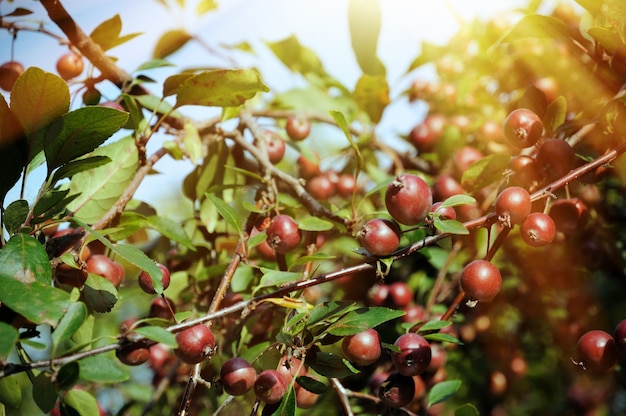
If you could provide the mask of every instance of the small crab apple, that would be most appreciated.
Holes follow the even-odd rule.
[[[308,137],[310,133],[311,127],[309,120],[302,116],[293,114],[295,115],[290,115],[287,119],[285,127],[288,137],[292,140],[297,141],[301,141]]]
[[[389,301],[391,305],[397,308],[403,308],[409,305],[413,301],[414,293],[410,286],[404,281],[397,281],[390,284],[388,290],[388,296],[387,300]]]
[[[415,126],[410,132],[408,138],[411,143],[416,147],[419,153],[425,153],[430,151],[433,149],[436,142],[442,134],[446,123],[446,120],[444,116],[439,114],[433,114],[426,117],[423,122]]]
[[[76,77],[82,73],[84,67],[83,58],[79,55],[73,52],[68,52],[60,57],[56,63],[56,67],[57,71],[62,78],[67,81]]]
[[[385,197],[385,203],[387,210],[392,217],[401,224],[410,225],[415,225],[423,221],[430,210],[433,202],[431,190],[426,181],[419,176],[409,173],[405,173],[397,176],[387,187]]]
[[[149,313],[149,317],[155,318],[159,318],[169,320],[173,318],[173,315],[176,311],[176,307],[173,300],[163,296],[159,296],[154,299],[151,303]]]
[[[430,212],[435,214],[443,219],[449,219],[456,220],[456,212],[453,206],[449,206],[441,207],[443,203],[442,201],[438,201],[433,204],[431,208]]]
[[[618,350],[616,346],[614,337],[605,331],[599,330],[590,330],[581,336],[577,344],[577,349],[578,357],[583,368],[588,369],[594,372],[606,372],[614,366],[618,357]]]
[[[543,135],[544,127],[542,122],[538,115],[531,110],[524,108],[518,108],[509,113],[504,122],[504,134],[509,143],[518,148],[526,148],[534,145]]]
[[[119,287],[125,276],[124,268],[117,262],[102,254],[92,254],[86,262],[86,272],[93,273],[99,275],[110,281],[115,287]]]
[[[520,186],[526,188],[528,188],[539,182],[540,178],[536,160],[532,157],[527,155],[518,155],[513,157],[509,163],[509,168],[512,172],[511,179],[511,184],[515,186]]]
[[[626,359],[626,318],[617,324],[614,330],[613,335],[615,342],[616,347],[618,351],[619,357],[622,361]]]
[[[502,280],[500,272],[490,261],[478,259],[471,262],[464,267],[461,276],[461,287],[467,295],[470,300],[485,302],[492,300],[500,291],[502,284]]]
[[[286,150],[286,145],[285,141],[277,132],[269,130],[265,130],[265,138],[266,140],[265,145],[267,153],[269,160],[272,164],[276,164],[280,162],[283,158]]]
[[[124,345],[116,350],[116,357],[124,364],[131,366],[135,366],[140,365],[146,362],[150,357],[150,349],[143,343],[131,343],[133,344]]]
[[[306,189],[312,197],[318,200],[325,201],[329,199],[335,193],[336,189],[336,184],[333,180],[333,175],[330,175],[324,172],[319,175],[317,175],[309,179],[306,183]]]
[[[373,256],[388,256],[398,248],[401,238],[401,231],[397,224],[392,220],[381,218],[375,218],[365,223],[356,236],[358,242]]]
[[[501,191],[498,195],[495,202],[495,210],[501,222],[509,226],[519,224],[530,214],[532,205],[529,193],[526,189],[516,186],[511,186]]]
[[[539,212],[535,212],[528,215],[524,221],[520,224],[520,233],[522,238],[525,243],[533,247],[541,247],[551,243],[554,239],[556,234],[556,227],[554,222],[549,215]]]
[[[138,276],[138,281],[139,285],[143,291],[149,294],[156,294],[156,291],[154,287],[153,282],[151,277],[146,271],[142,270]],[[157,267],[158,266],[162,273],[162,284],[163,290],[168,289],[170,282],[170,273],[167,267],[163,264],[157,263]]]
[[[554,138],[543,142],[539,148],[535,157],[539,171],[548,181],[552,181],[563,176],[575,167],[577,157],[574,150],[565,140]]]
[[[484,157],[483,153],[477,148],[472,146],[467,145],[462,147],[457,151],[456,151],[452,157],[452,170],[453,176],[456,180],[460,181],[463,175],[471,165]]]
[[[411,377],[423,373],[428,367],[432,357],[432,353],[430,345],[427,340],[417,333],[406,333],[399,336],[393,344],[400,350],[392,352],[392,361],[396,370],[401,374]]]
[[[393,372],[382,382],[378,388],[378,396],[382,402],[391,407],[396,408],[404,407],[412,401],[415,395],[415,390],[416,390],[414,378],[411,376],[404,375],[398,372]]]
[[[257,377],[254,384],[254,392],[258,399],[269,404],[277,403],[283,398],[287,391],[288,384],[282,375],[277,370],[268,369],[261,372]]]
[[[215,338],[210,328],[203,324],[196,325],[176,333],[176,339],[178,343],[178,347],[174,350],[176,355],[184,362],[188,364],[196,364],[201,362],[205,359],[213,354],[215,346]]]
[[[11,91],[14,84],[18,77],[25,71],[24,66],[20,63],[16,61],[10,61],[3,63],[0,67],[0,88],[6,91]]]
[[[237,357],[233,357],[224,362],[220,370],[220,380],[225,392],[233,396],[241,396],[250,390],[254,385],[257,375],[256,371],[252,365],[245,359]]]
[[[557,230],[565,234],[571,234],[584,229],[590,217],[589,211],[586,204],[581,199],[574,197],[575,198],[559,199],[553,202],[550,208],[549,213],[555,224]]]
[[[356,334],[344,337],[341,345],[344,356],[351,362],[359,366],[367,366],[376,362],[380,357],[382,351],[379,334],[375,329],[371,328]]]
[[[282,254],[286,254],[296,248],[300,242],[301,236],[299,228],[297,224],[291,216],[284,214],[279,214],[272,218],[266,231],[268,244],[273,248],[276,253]]]

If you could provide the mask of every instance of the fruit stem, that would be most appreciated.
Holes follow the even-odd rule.
[[[457,296],[450,305],[445,313],[441,316],[440,320],[445,321],[445,320],[449,320],[451,316],[452,316],[463,301],[465,299],[466,295],[465,291],[461,289]]]

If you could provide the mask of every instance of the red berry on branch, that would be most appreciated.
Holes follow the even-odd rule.
[[[57,62],[56,67],[57,71],[62,78],[67,81],[76,77],[82,73],[84,67],[83,58],[79,55],[73,52],[68,52],[60,57]]]
[[[582,335],[577,344],[578,357],[582,366],[594,372],[605,372],[612,368],[616,363],[618,355],[618,351],[615,342],[614,337],[606,332],[601,330],[591,330]]]
[[[514,146],[518,148],[526,148],[532,146],[542,137],[544,129],[543,124],[539,116],[531,110],[522,108],[511,111],[504,121],[504,133],[507,140]]]
[[[378,332],[374,329],[369,329],[362,332],[352,335],[344,337],[341,345],[344,356],[351,362],[359,366],[368,366],[379,360],[382,351]]]
[[[388,185],[385,196],[385,203],[387,210],[392,217],[401,224],[410,225],[415,225],[423,221],[430,210],[433,202],[431,190],[427,183],[419,176],[412,174],[402,174],[398,176]]]
[[[356,235],[357,240],[370,255],[375,256],[388,256],[398,248],[401,238],[401,232],[396,223],[390,220],[381,218],[376,218],[366,222]]]
[[[8,61],[10,62],[3,63],[0,67],[0,88],[6,91],[11,91],[16,80],[25,70],[22,64],[16,61]]]
[[[299,228],[293,218],[285,214],[279,214],[272,218],[266,231],[268,244],[273,248],[276,253],[282,254],[286,254],[296,248],[300,242],[301,236]]]
[[[500,291],[502,284],[502,279],[498,268],[488,261],[484,260],[474,260],[465,266],[461,275],[461,287],[467,295],[469,299],[481,302],[486,302],[492,300]]]
[[[525,243],[533,247],[541,247],[551,243],[554,239],[556,234],[556,227],[554,222],[551,217],[543,213],[536,212],[528,215],[527,217],[520,226],[520,233],[522,238]]]
[[[427,340],[417,333],[405,333],[397,338],[394,344],[400,351],[392,351],[392,361],[396,370],[401,374],[407,376],[414,376],[423,373],[428,367],[432,357],[432,353],[430,345]]]
[[[176,333],[176,339],[179,345],[175,350],[175,354],[184,362],[188,364],[196,364],[201,362],[205,359],[213,354],[215,347],[215,338],[210,328],[203,324],[196,325]]]
[[[514,186],[503,189],[498,195],[495,202],[495,210],[501,222],[508,226],[512,226],[516,224],[520,224],[530,213],[532,204],[530,196],[527,190],[521,187],[515,186]]]

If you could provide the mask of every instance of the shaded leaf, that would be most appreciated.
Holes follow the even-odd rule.
[[[337,317],[357,308],[354,302],[339,301],[328,301],[316,305],[309,315],[308,324],[310,326],[315,324],[323,320],[328,320],[334,317]]]
[[[318,252],[311,255],[305,256],[303,256],[297,259],[293,264],[296,265],[304,264],[310,262],[318,261],[331,260],[336,258],[336,256]]]
[[[129,375],[121,368],[117,359],[112,357],[100,354],[101,355],[90,356],[82,359],[78,362],[80,367],[80,378],[85,381],[89,381],[99,383],[117,383],[125,381],[129,379]]]
[[[159,296],[163,291],[163,286],[162,281],[163,273],[154,260],[149,257],[141,250],[135,246],[124,244],[115,244],[117,245],[112,245],[111,250],[119,256],[140,269],[146,271],[152,279],[154,289]]]
[[[3,17],[12,17],[29,15],[33,13],[31,10],[21,7],[17,7],[15,10],[7,14],[3,15]]]
[[[567,101],[564,96],[560,96],[549,104],[544,115],[543,120],[544,128],[546,129],[547,135],[550,135],[556,131],[558,127],[562,125],[566,122],[567,108]]]
[[[152,56],[153,58],[160,59],[167,57],[184,46],[193,37],[188,32],[183,29],[175,29],[164,32],[158,40],[153,51]]]
[[[227,224],[234,228],[240,236],[243,232],[243,228],[239,217],[233,208],[224,201],[213,194],[209,193],[205,193],[205,197],[211,201]]]
[[[76,211],[75,217],[88,223],[94,223],[104,215],[116,202],[127,186],[132,180],[138,165],[138,154],[134,139],[130,136],[97,149],[90,155],[95,156],[108,156],[113,162],[76,174],[70,184],[71,194],[81,194],[67,206],[69,210]]]
[[[41,372],[34,379],[32,388],[33,398],[38,407],[45,413],[50,412],[55,405],[58,398],[58,390],[53,382],[52,382],[50,373],[45,372]]]
[[[377,46],[382,20],[379,0],[351,0],[348,4],[348,19],[350,31],[352,48],[355,54],[358,63],[363,73],[373,75],[385,75],[385,67],[377,56]]]
[[[52,270],[49,261],[48,255],[39,241],[33,237],[25,234],[17,234],[12,237],[0,251],[0,263],[2,267],[0,274],[4,277],[20,281],[24,283],[28,283],[36,281],[49,285],[52,280]]]
[[[484,157],[470,165],[470,166],[463,174],[461,184],[462,186],[467,192],[472,193],[481,189],[503,178],[503,171],[507,168],[510,160],[510,156],[503,154],[492,154]]]
[[[174,334],[161,327],[155,326],[145,326],[136,328],[132,331],[134,332],[156,342],[164,344],[172,348],[179,347]]]
[[[162,93],[163,97],[167,97],[176,94],[180,86],[188,79],[194,76],[194,73],[188,72],[190,73],[185,73],[177,74],[170,76],[166,78],[163,84],[163,89]]]
[[[8,205],[4,212],[3,218],[5,227],[11,236],[26,220],[28,216],[29,210],[29,205],[27,201],[23,199],[19,199],[14,201]]]
[[[359,165],[363,165],[363,158],[361,154],[358,145],[354,141],[344,114],[337,111],[330,111],[331,116],[333,117],[339,127],[340,127],[351,146],[351,148],[355,151]]]
[[[4,274],[4,269],[0,273],[0,286],[2,289],[0,292],[0,301],[15,312],[21,314],[27,319],[36,324],[48,324],[54,327],[62,317],[68,305],[69,299],[68,293],[44,283],[37,281],[26,283],[22,282]]]
[[[454,415],[457,416],[479,416],[480,414],[475,406],[469,403],[467,403],[455,409]]]
[[[53,123],[47,132],[44,144],[44,150],[48,167],[48,174],[58,167],[72,160],[91,152],[122,127],[128,119],[128,113],[107,107],[93,106],[87,106],[72,111],[64,115]]]
[[[284,39],[276,42],[267,42],[267,45],[283,64],[293,72],[297,72],[302,74],[315,73],[322,75],[326,75],[320,59],[312,49],[302,46],[294,34]]]
[[[90,35],[90,38],[95,42],[99,44],[104,52],[126,42],[140,35],[142,33],[136,33],[120,36],[122,28],[122,22],[119,14],[117,14],[111,18],[104,21],[95,28]]]
[[[68,111],[70,100],[70,93],[66,82],[58,76],[36,67],[30,67],[16,80],[11,93],[11,109],[20,123],[27,138],[29,147],[27,161],[29,162],[43,150],[43,142],[45,134],[45,128]]]
[[[19,383],[19,375],[14,375],[12,376],[0,378],[0,403],[4,405],[10,409],[16,409],[20,407],[22,403],[23,399],[21,387]]]
[[[428,395],[428,402],[427,406],[429,407],[446,400],[456,392],[462,384],[460,380],[446,380],[448,381],[443,381],[434,385]]]
[[[23,135],[22,128],[16,116],[9,108],[4,96],[0,94],[0,205],[2,205],[7,192],[13,187],[20,177],[27,163],[28,149],[28,143]]]
[[[83,288],[83,295],[86,303],[95,311],[101,313],[110,312],[117,301],[117,290],[113,284],[103,277],[90,272]]]
[[[251,69],[216,69],[197,74],[185,80],[179,87],[176,96],[176,107],[187,105],[196,105],[226,107],[239,106],[249,99],[254,97],[258,92],[268,92],[269,88],[264,84],[259,73],[255,70]]]
[[[171,67],[175,65],[166,60],[162,59],[153,59],[151,60],[146,62],[140,65],[134,72],[136,72],[153,69],[167,67]]]
[[[78,173],[93,169],[111,162],[111,159],[107,156],[92,156],[76,160],[66,163],[54,172],[52,183],[55,183],[64,178],[70,178]]]
[[[68,390],[74,386],[78,382],[80,371],[80,367],[78,362],[71,362],[62,366],[57,375],[56,384],[60,390]]]
[[[183,146],[185,153],[189,159],[194,165],[198,164],[202,157],[202,140],[198,131],[198,129],[194,124],[190,122],[186,122],[184,126]]]
[[[347,360],[336,354],[327,352],[317,351],[313,353],[314,357],[307,356],[307,364],[318,373],[323,376],[327,377],[340,378],[360,373],[353,367],[351,366]]]
[[[37,217],[47,212],[52,210],[60,204],[69,193],[69,189],[64,189],[60,190],[54,189],[45,193],[37,202],[33,210],[33,215]]]
[[[405,311],[392,309],[381,307],[363,307],[349,312],[328,327],[327,332],[333,335],[342,336],[347,336],[355,334],[377,326],[383,323],[405,315]]]
[[[3,322],[0,322],[0,360],[6,359],[9,354],[12,350],[15,344],[19,338],[19,334],[17,330],[11,325],[7,324]]]
[[[295,381],[303,388],[313,393],[318,394],[322,394],[328,391],[328,386],[321,382],[311,377],[307,376],[298,376]]]

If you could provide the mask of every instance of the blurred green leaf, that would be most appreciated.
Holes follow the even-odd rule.
[[[569,35],[564,23],[560,20],[554,17],[544,15],[535,14],[523,16],[503,39],[501,42],[504,43],[513,42],[521,39],[530,38],[567,39],[569,39]]]
[[[316,351],[311,359],[306,362],[314,370],[321,375],[326,377],[341,378],[353,375],[359,373],[347,360],[336,354],[328,352]]]
[[[22,403],[23,399],[21,387],[19,383],[18,375],[11,376],[0,378],[0,403],[10,409],[16,409],[20,407]],[[2,357],[1,353],[0,357]]]
[[[151,216],[147,218],[147,225],[157,231],[164,236],[190,249],[194,250],[194,246],[190,238],[186,233],[182,226],[177,222],[168,218],[160,216]]]
[[[351,38],[352,47],[359,65],[364,74],[385,76],[385,67],[377,56],[377,48],[381,25],[382,20],[380,4],[379,0],[350,0],[348,4],[348,20]]]
[[[73,389],[66,392],[64,399],[64,404],[72,408],[81,416],[91,416],[99,414],[99,408],[95,397],[88,392],[84,390]]]
[[[420,326],[418,332],[424,332],[438,330],[445,328],[451,325],[451,321],[437,320],[433,320],[427,322]]]
[[[217,1],[213,0],[200,0],[197,5],[196,8],[196,14],[201,15],[206,13],[217,9],[219,5]]]
[[[187,78],[179,87],[176,96],[176,107],[187,105],[195,105],[225,107],[240,106],[260,92],[268,92],[269,88],[264,84],[259,73],[252,69],[217,69],[199,73]]]
[[[431,341],[442,342],[446,342],[455,344],[459,345],[463,345],[463,343],[455,337],[449,334],[443,333],[431,333],[433,334],[428,334],[424,335],[424,338]]]
[[[290,283],[296,281],[302,277],[302,273],[287,272],[283,271],[264,268],[260,268],[263,273],[263,276],[260,281],[259,286],[255,289],[257,290],[261,288],[281,285],[286,283]]]
[[[51,374],[47,372],[41,372],[34,378],[32,389],[33,398],[38,407],[45,413],[50,412],[55,405],[58,399],[58,390],[51,378]]]
[[[430,391],[428,395],[428,402],[427,406],[430,407],[438,403],[442,402],[446,400],[450,397],[457,392],[462,383],[460,380],[446,380],[448,381],[443,381],[434,385]]]
[[[57,373],[56,384],[60,390],[68,390],[74,386],[78,382],[80,371],[80,367],[77,361],[65,364],[61,368]]]
[[[120,36],[122,28],[122,22],[119,14],[117,14],[101,23],[91,32],[90,37],[93,41],[99,44],[104,52],[126,42],[142,34],[140,33],[136,33]]]
[[[26,221],[29,211],[29,205],[27,201],[23,199],[19,199],[9,204],[6,208],[3,215],[4,225],[10,236]]]
[[[332,222],[316,217],[311,216],[307,216],[299,220],[298,226],[300,230],[313,231],[327,231],[333,228]]]
[[[61,319],[58,325],[52,333],[52,340],[55,351],[61,343],[71,338],[75,332],[79,329],[86,320],[88,312],[85,304],[81,302],[75,302],[70,304],[67,310]]]
[[[58,167],[94,150],[125,124],[128,119],[128,113],[107,107],[93,106],[86,106],[70,112],[57,119],[50,127],[47,132],[44,143],[44,150],[48,167],[48,174]]]
[[[156,342],[164,344],[172,348],[177,348],[178,346],[175,335],[172,333],[161,327],[155,326],[145,326],[136,328],[132,331],[134,332]]]
[[[564,96],[560,96],[549,104],[544,115],[543,120],[544,127],[548,135],[552,135],[556,130],[560,126],[566,121],[567,111],[567,102]]]
[[[12,326],[3,322],[0,322],[0,360],[5,360],[9,354],[13,349],[15,344],[19,338],[19,334],[17,330]]]
[[[177,51],[185,45],[192,37],[185,29],[175,29],[164,32],[158,40],[153,51],[152,56],[153,59],[162,59]]]
[[[503,178],[503,172],[508,166],[510,160],[510,156],[505,154],[490,154],[475,162],[463,173],[461,184],[464,190],[466,190],[469,194],[475,192]]]
[[[441,208],[457,206],[461,205],[472,204],[476,202],[475,198],[469,195],[463,194],[457,194],[450,197],[443,201],[440,207]]]
[[[455,409],[455,411],[454,416],[479,416],[480,414],[474,405],[467,403]]]
[[[100,354],[83,358],[78,362],[80,367],[80,376],[81,380],[99,383],[112,384],[123,382],[129,379],[128,373],[121,368],[118,360],[114,357]]]
[[[384,75],[375,75],[363,74],[358,80],[353,93],[353,97],[361,110],[367,114],[372,122],[376,123],[380,122],[383,113],[385,109],[390,102],[389,90],[389,86]]]
[[[297,376],[296,381],[300,386],[308,391],[312,392],[316,394],[322,394],[328,391],[328,386],[321,382],[309,376]]]

